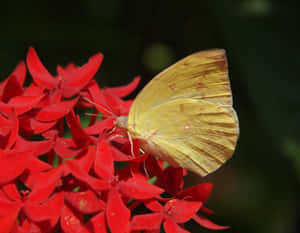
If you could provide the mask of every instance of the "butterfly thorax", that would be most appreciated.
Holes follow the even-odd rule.
[[[128,117],[126,116],[121,116],[117,118],[115,122],[115,124],[118,128],[123,129],[127,129],[128,125]]]

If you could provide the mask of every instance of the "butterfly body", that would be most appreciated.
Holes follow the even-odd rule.
[[[139,94],[132,105],[127,119],[121,118],[117,120],[117,124],[122,128],[126,128],[131,136],[139,139],[143,150],[151,154],[156,155],[174,166],[181,166],[202,176],[204,176],[216,170],[231,157],[234,151],[239,132],[238,121],[237,115],[232,107],[232,97],[228,75],[226,58],[224,50],[216,49],[193,54],[181,60],[165,70],[152,79]]]

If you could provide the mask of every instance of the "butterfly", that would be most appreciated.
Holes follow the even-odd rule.
[[[176,167],[182,167],[199,175],[204,176],[216,170],[230,158],[234,152],[239,134],[239,125],[237,115],[232,105],[232,95],[228,73],[226,54],[224,50],[220,49],[203,51],[198,52],[184,58],[155,76],[142,90],[137,96],[132,105],[129,112],[128,117],[119,117],[116,121],[116,125],[127,130],[130,137],[139,139],[141,148],[146,152],[160,157],[163,160]]]

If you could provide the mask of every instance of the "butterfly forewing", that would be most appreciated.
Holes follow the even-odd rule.
[[[152,79],[138,95],[133,105],[136,112],[143,112],[149,108],[168,100],[171,98],[186,97],[196,98],[220,104],[221,105],[232,106],[232,101],[230,85],[228,77],[227,64],[225,53],[225,51],[221,49],[214,50],[211,50],[199,52],[191,55],[179,61],[162,72]]]

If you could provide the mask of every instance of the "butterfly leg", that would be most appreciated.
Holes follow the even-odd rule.
[[[131,154],[135,157],[136,157],[134,153],[133,147],[133,143],[132,138],[128,130],[127,133],[130,144],[131,148]]]

